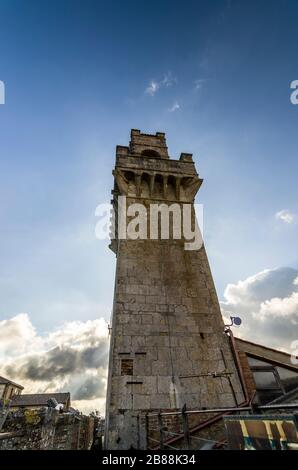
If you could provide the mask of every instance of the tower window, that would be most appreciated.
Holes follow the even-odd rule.
[[[122,359],[121,362],[121,375],[128,375],[132,376],[133,374],[133,360],[131,359]]]
[[[156,151],[151,149],[147,149],[142,151],[142,156],[146,156],[156,158],[160,158],[160,154]]]

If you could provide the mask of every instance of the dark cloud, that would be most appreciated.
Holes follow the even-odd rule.
[[[50,381],[58,377],[63,377],[69,374],[77,373],[89,369],[96,369],[100,367],[107,368],[108,346],[105,338],[97,344],[92,347],[87,347],[83,349],[75,349],[69,346],[63,347],[56,347],[44,353],[27,356],[25,361],[19,366],[12,366],[11,364],[5,368],[6,375],[11,376],[17,375],[20,379],[28,379],[34,381]]]
[[[104,398],[106,389],[106,383],[104,379],[97,375],[93,376],[87,378],[79,387],[79,388],[75,390],[72,396],[73,400],[87,400],[99,398]]]
[[[102,318],[80,322],[67,322],[62,326],[53,330],[42,336],[37,334],[28,314],[22,313],[6,320],[0,321],[0,356],[3,360],[0,365],[0,374],[22,384],[25,388],[24,393],[31,393],[62,392],[69,391],[74,405],[83,411],[88,412],[95,409],[99,409],[104,413],[104,402],[108,361],[108,333],[106,321]]]

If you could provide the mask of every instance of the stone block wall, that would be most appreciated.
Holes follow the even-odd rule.
[[[51,449],[53,445],[57,415],[57,411],[47,408],[42,408],[38,409],[21,409],[9,411],[1,432],[12,433],[13,436],[0,440],[0,450],[42,450]]]
[[[65,413],[61,414],[56,410],[46,407],[34,409],[24,409],[10,410],[2,427],[1,432],[11,434],[5,439],[0,438],[0,450],[87,450],[91,447],[93,436],[93,428],[94,422],[93,418],[86,416],[69,413]]]

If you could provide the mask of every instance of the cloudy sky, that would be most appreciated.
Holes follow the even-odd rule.
[[[145,2],[129,1],[27,0],[0,0],[0,80],[5,83],[5,105],[0,105],[0,341],[1,373],[24,384],[27,391],[70,390],[75,404],[85,410],[103,409],[107,351],[107,330],[112,304],[115,260],[107,241],[96,240],[94,233],[96,222],[95,209],[99,203],[109,202],[116,144],[127,145],[131,127],[147,132],[166,131],[170,155],[176,159],[181,151],[193,153],[199,173],[205,179],[196,201],[204,204],[204,236],[218,292],[225,315],[238,313],[244,321],[237,335],[290,351],[292,341],[298,338],[298,269],[297,238],[298,233],[297,144],[298,107],[290,102],[290,82],[298,79],[297,38],[298,2],[259,1],[226,0],[177,2],[168,0]]]

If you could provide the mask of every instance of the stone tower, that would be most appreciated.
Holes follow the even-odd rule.
[[[146,431],[143,417],[148,411],[181,409],[185,404],[188,409],[206,407],[235,406],[243,401],[243,393],[228,338],[223,333],[224,327],[217,296],[204,246],[197,250],[185,250],[185,239],[160,239],[120,239],[116,229],[116,237],[110,245],[117,257],[107,396],[105,448],[112,449],[146,448]],[[191,154],[182,153],[179,160],[169,158],[165,134],[158,131],[155,135],[142,134],[139,130],[132,130],[129,147],[117,146],[114,178],[113,203],[117,220],[119,195],[126,196],[127,207],[137,202],[148,208],[152,204],[187,204],[192,210],[195,196],[202,182],[197,173]]]

